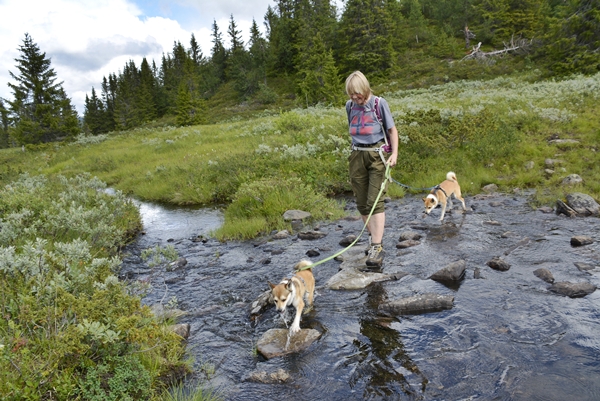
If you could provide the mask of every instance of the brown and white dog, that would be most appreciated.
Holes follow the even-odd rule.
[[[454,172],[448,172],[446,176],[446,180],[434,187],[428,195],[422,199],[424,203],[426,213],[428,214],[440,203],[442,207],[441,215],[439,219],[440,221],[444,219],[447,202],[451,210],[452,208],[452,202],[451,197],[453,196],[462,203],[462,207],[466,212],[466,206],[464,200],[461,195],[461,190],[455,174]]]
[[[307,297],[308,306],[312,307],[314,295],[315,281],[311,268],[312,262],[304,260],[294,266],[295,273],[291,279],[284,278],[279,284],[275,285],[268,281],[277,310],[282,314],[286,312],[286,307],[291,305],[295,307],[296,311],[294,320],[290,329],[291,333],[295,333],[300,331],[300,320],[302,312],[305,306],[304,298]]]

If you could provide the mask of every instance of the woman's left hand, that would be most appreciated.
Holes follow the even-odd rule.
[[[397,154],[392,153],[392,154],[387,161],[387,163],[390,167],[394,167],[397,163]]]

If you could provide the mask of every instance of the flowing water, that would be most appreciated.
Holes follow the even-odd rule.
[[[192,325],[187,347],[195,359],[196,376],[190,382],[205,376],[226,400],[558,400],[600,400],[600,291],[574,299],[548,291],[549,285],[532,274],[538,267],[550,270],[556,281],[587,282],[600,286],[600,218],[573,218],[532,210],[525,196],[496,195],[467,198],[468,214],[455,211],[447,215],[443,225],[437,219],[439,208],[432,213],[435,217],[423,217],[420,198],[411,196],[387,203],[384,273],[408,272],[401,280],[376,283],[362,290],[336,291],[325,288],[324,283],[339,270],[339,262],[332,260],[315,267],[317,290],[314,309],[302,318],[301,327],[318,329],[323,336],[302,353],[266,360],[255,353],[255,343],[270,328],[285,328],[285,324],[272,307],[253,322],[249,316],[250,304],[274,282],[289,276],[293,265],[313,249],[321,254],[311,259],[316,262],[342,249],[338,241],[350,234],[359,234],[362,222],[348,218],[318,227],[327,237],[314,241],[300,240],[293,233],[288,239],[222,243],[204,237],[223,220],[218,210],[169,209],[141,204],[146,234],[128,248],[123,268],[123,278],[152,281],[153,289],[143,300],[150,305],[176,297],[178,308],[188,313],[178,321]],[[454,296],[454,308],[440,312],[390,318],[378,315],[377,308],[380,303],[425,292]],[[172,244],[189,263],[176,271],[149,269],[139,258],[140,250],[158,245]],[[468,264],[465,279],[457,285],[449,286],[427,279],[432,273],[462,258]],[[416,231],[423,235],[420,245],[402,250],[395,248],[402,231]],[[487,267],[486,262],[498,255],[512,266],[504,273]],[[572,248],[569,241],[573,235],[588,235],[596,241],[590,245]],[[282,370],[281,381],[255,380],[252,375]],[[586,263],[591,270],[578,270],[576,262]]]

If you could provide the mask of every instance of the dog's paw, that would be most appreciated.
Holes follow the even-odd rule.
[[[290,333],[293,334],[295,334],[299,332],[300,330],[299,324],[298,326],[292,325],[290,329]]]

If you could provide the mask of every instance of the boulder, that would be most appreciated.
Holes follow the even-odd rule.
[[[396,246],[396,248],[401,249],[403,249],[415,246],[420,244],[420,241],[414,240],[406,240],[399,242]]]
[[[422,234],[412,231],[405,231],[401,233],[399,237],[399,241],[403,241],[412,240],[417,241],[421,239],[422,238]]]
[[[381,314],[388,315],[395,315],[414,314],[435,312],[443,310],[451,309],[453,306],[454,297],[450,295],[442,295],[430,293],[423,294],[400,299],[379,305],[378,309]]]
[[[594,241],[591,237],[585,236],[573,236],[570,241],[571,246],[580,246],[589,245],[593,243]]]
[[[583,183],[583,180],[579,175],[575,174],[570,174],[562,180],[562,185],[568,186],[575,185]]]
[[[483,187],[482,190],[487,193],[493,193],[497,191],[498,190],[498,186],[495,184],[488,184]]]
[[[597,287],[589,283],[579,283],[563,282],[553,283],[549,290],[557,293],[563,295],[567,296],[571,298],[576,298],[583,297],[594,292]]]
[[[184,339],[188,339],[190,332],[190,324],[186,323],[184,324],[177,324],[170,326],[171,330]]]
[[[567,204],[560,200],[557,200],[556,205],[556,214],[558,215],[563,214],[567,216],[568,217],[573,217],[577,216],[577,212],[567,205]]]
[[[458,261],[454,262],[441,269],[429,277],[431,279],[437,281],[444,281],[442,282],[451,281],[459,281],[463,279],[465,275],[466,263],[463,259]]]
[[[543,268],[538,268],[540,269],[537,269],[533,272],[535,276],[550,284],[554,283],[554,278],[551,272],[547,269]]]
[[[331,289],[336,290],[351,290],[364,288],[374,282],[396,280],[409,274],[407,273],[400,273],[386,274],[379,272],[375,272],[361,271],[365,266],[366,257],[363,250],[352,248],[345,253],[342,264],[340,266],[340,271],[334,275],[327,281],[326,286]]]
[[[569,207],[575,211],[578,215],[583,216],[596,216],[600,215],[600,205],[590,196],[586,194],[580,193],[571,193],[566,196],[567,203]]]
[[[493,269],[501,271],[506,271],[510,269],[510,264],[505,261],[499,257],[494,257],[494,258],[487,262],[487,265]]]
[[[574,264],[578,269],[579,270],[583,272],[588,272],[595,269],[595,266],[588,263],[580,262],[575,262]]]
[[[289,237],[290,235],[289,231],[287,230],[280,230],[282,231],[278,231],[277,233],[273,235],[273,239],[285,239]]]
[[[257,299],[251,304],[251,308],[250,313],[252,319],[254,320],[256,316],[261,314],[264,310],[273,305],[274,302],[272,297],[272,293],[270,288],[259,295]]]
[[[353,243],[356,239],[357,238],[356,235],[349,235],[340,240],[339,245],[343,247],[346,247]]]
[[[313,240],[320,239],[326,236],[328,234],[320,231],[305,231],[303,232],[299,232],[298,234],[298,238],[304,240]]]
[[[312,216],[309,212],[298,210],[287,210],[283,215],[284,220],[287,221],[300,220],[304,220],[309,218]]]
[[[277,369],[278,370],[268,372],[264,370],[256,370],[250,373],[245,380],[265,384],[276,384],[289,382],[291,379],[290,373],[281,368]]]
[[[301,329],[298,333],[291,335],[288,340],[289,329],[270,329],[257,341],[257,351],[266,358],[269,359],[276,357],[299,352],[305,349],[309,346],[322,335],[319,331],[312,329]]]

